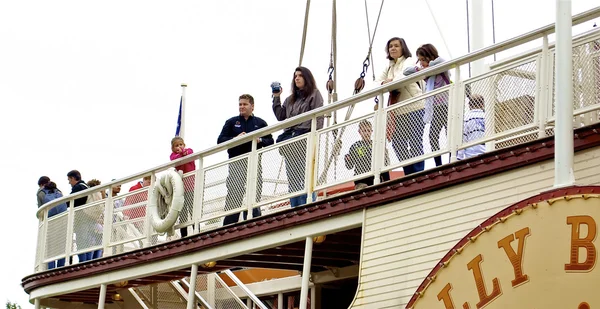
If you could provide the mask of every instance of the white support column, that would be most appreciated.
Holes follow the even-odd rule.
[[[106,296],[107,288],[107,284],[101,284],[100,289],[98,305],[98,309],[104,309],[105,305]]]
[[[193,263],[192,268],[192,272],[190,275],[190,285],[188,289],[187,309],[195,309],[196,307],[196,279],[198,276],[198,265]]]
[[[484,48],[484,20],[483,0],[471,0],[471,18],[472,24],[470,28],[471,32],[471,51],[475,51]],[[484,73],[485,65],[485,58],[477,60],[472,63],[472,76],[476,76],[480,75]]]
[[[102,241],[103,249],[103,257],[106,257],[112,255],[112,250],[109,250],[109,246],[112,234],[112,229],[114,206],[112,193],[114,188],[110,187],[108,193],[108,195],[105,200],[104,214],[103,231],[103,237]]]
[[[39,272],[47,269],[48,264],[43,263],[45,258],[46,250],[46,245],[48,225],[49,224],[48,219],[48,208],[42,212],[40,221],[42,221],[42,226],[41,231],[38,235],[38,243],[41,245],[36,249],[40,252],[38,256],[40,260],[36,261],[37,269],[35,269],[35,272]],[[67,218],[67,231],[68,229],[68,216]],[[71,235],[71,241],[72,239],[72,233]],[[67,265],[69,264],[64,264]]]
[[[571,0],[556,0],[556,23],[555,27],[556,37],[556,43],[555,47],[556,53],[556,114],[555,137],[555,178],[554,187],[563,187],[573,185],[575,181],[573,170],[573,158],[574,154],[573,133],[572,121],[573,117],[573,76],[572,53],[572,33]]]
[[[39,309],[41,308],[40,305],[40,299],[38,298],[37,297],[34,301],[34,307],[35,309]]]
[[[215,273],[211,273],[207,275],[207,301],[209,305],[213,308],[215,308],[216,302],[216,275]]]
[[[307,196],[307,203],[311,203],[315,201],[313,198],[314,182],[315,176],[317,172],[316,159],[318,141],[317,124],[317,118],[313,116],[311,123],[311,130],[307,139],[306,144],[306,155],[307,161],[305,177],[305,189]]]
[[[202,217],[203,211],[204,172],[203,168],[204,162],[204,157],[200,157],[198,160],[198,167],[195,173],[194,197],[193,206],[193,215],[192,215],[196,233],[200,233],[200,225],[199,221]]]
[[[276,309],[284,309],[284,300],[283,293],[279,293],[278,295],[278,299],[277,304],[278,308]]]
[[[373,126],[374,130],[373,137],[373,149],[371,161],[374,174],[374,184],[379,184],[381,181],[381,169],[385,167],[386,139],[386,111],[384,108],[383,100],[384,98],[383,93],[377,96],[379,101],[378,108],[374,115],[374,121]]]
[[[67,227],[66,239],[65,252],[65,266],[69,266],[71,263],[71,255],[73,243],[74,223],[74,216],[75,206],[74,208],[75,199],[71,199],[69,205],[72,205],[68,208]],[[47,219],[47,211],[45,215]],[[45,222],[48,224],[48,221]]]
[[[538,91],[536,97],[536,110],[538,129],[538,138],[546,137],[546,125],[548,117],[548,107],[552,107],[552,97],[549,85],[550,75],[548,74],[548,70],[552,71],[553,67],[552,63],[549,64],[551,58],[549,53],[548,36],[546,33],[543,37],[542,51],[538,62],[536,65],[536,75],[538,87]]]
[[[309,288],[309,283],[311,266],[313,243],[312,237],[306,237],[304,262],[303,267],[301,284],[300,307],[300,309],[307,309],[307,303]]]
[[[260,164],[257,152],[258,145],[256,139],[253,139],[251,145],[251,152],[247,160],[247,169],[246,184],[242,184],[246,186],[246,194],[245,201],[247,209],[247,218],[252,220],[253,216],[253,207],[256,203],[256,197],[258,181],[258,164]]]
[[[311,294],[310,301],[311,309],[316,309],[316,286],[313,286],[310,290]]]
[[[159,309],[158,306],[158,285],[156,284],[152,284],[151,287],[151,305],[153,309]]]
[[[463,118],[465,102],[464,85],[460,80],[461,76],[460,68],[458,65],[455,70],[456,77],[456,81],[450,88],[448,96],[448,131],[447,133],[448,141],[447,141],[450,154],[449,162],[453,162],[457,161],[457,154],[458,148],[462,143],[463,133],[462,135]]]
[[[147,210],[146,213],[144,223],[145,230],[146,236],[145,240],[143,242],[143,247],[145,248],[152,245],[152,239],[153,229],[151,223],[150,213]],[[147,192],[148,200],[151,198],[152,190],[153,192],[157,179],[156,181],[156,176],[154,172],[151,175],[151,183]],[[146,211],[148,207],[146,203]]]

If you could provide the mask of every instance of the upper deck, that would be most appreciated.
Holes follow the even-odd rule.
[[[217,267],[206,272],[235,267],[263,267],[302,270],[302,253],[280,255],[282,251],[297,249],[304,237],[327,234],[345,255],[341,258],[324,249],[322,253],[323,263],[314,263],[311,271],[317,272],[333,267],[340,268],[356,266],[360,259],[360,228],[363,223],[361,209],[391,202],[551,158],[554,117],[554,48],[547,39],[553,28],[550,26],[423,71],[401,80],[285,121],[179,160],[54,201],[40,208],[35,274],[24,279],[24,287],[36,299],[86,290],[100,284],[129,279],[132,286],[143,285],[145,278],[161,273],[164,281],[189,275],[179,271],[186,265],[218,261]],[[154,190],[156,180],[167,170],[193,160],[198,169],[183,176],[184,186],[194,189],[182,212],[192,214],[180,217],[174,229],[188,228],[193,237],[182,240],[157,236],[146,213],[148,192]],[[574,128],[595,125],[599,120],[600,100],[600,31],[593,31],[574,38]],[[426,152],[416,157],[406,150],[395,153],[386,137],[386,127],[412,127],[414,123],[399,123],[396,116],[421,109],[425,101],[441,95],[448,99],[447,131],[440,138],[440,149],[432,152],[427,138],[423,139]],[[429,170],[358,192],[347,194],[341,199],[330,197],[331,189],[355,180],[395,170],[440,155],[450,156],[449,165]],[[407,101],[385,108],[384,93],[450,69],[454,83]],[[103,190],[147,176],[153,177],[149,187],[113,198],[111,193],[106,199],[75,208],[49,218],[48,211],[55,206]],[[486,74],[465,79],[462,66],[487,56],[541,38],[542,46],[530,52],[492,65]],[[373,155],[353,158],[362,165],[370,166],[370,170],[357,176],[344,166],[344,158],[352,144],[360,140],[359,123],[366,120],[373,124]],[[485,136],[475,140],[463,141],[464,118],[469,109],[468,95],[480,94],[485,100]],[[346,119],[338,124],[316,130],[317,117],[326,116],[357,104],[367,104],[375,97],[379,97],[379,109],[375,112]],[[271,133],[276,134],[283,129],[305,121],[312,121],[312,131],[290,140],[257,150],[256,138]],[[247,154],[209,166],[204,164],[208,157],[250,141],[253,150]],[[301,174],[289,176],[303,179],[302,186],[290,186],[282,153],[287,152],[305,167]],[[262,217],[226,227],[222,227],[223,217],[254,208],[262,209]],[[599,146],[595,126],[581,129],[581,142],[575,145],[581,149]],[[488,153],[465,161],[457,161],[458,151],[484,143]],[[318,203],[291,210],[289,198],[307,194],[310,203],[313,191],[318,193]],[[225,200],[232,191],[246,191],[237,202],[242,208],[225,210]],[[78,263],[78,254],[102,250],[102,259]],[[98,227],[95,237],[77,240],[77,230]],[[276,248],[273,259],[243,258],[244,254],[251,253],[267,256],[264,251]],[[573,18],[577,23],[599,15],[600,8]],[[246,173],[243,182],[227,183],[232,171]],[[65,258],[65,269],[47,270],[49,263]],[[68,290],[57,284],[65,279],[70,281]],[[153,268],[138,266],[152,262]],[[194,255],[203,249],[203,257]],[[106,273],[91,279],[86,277]]]

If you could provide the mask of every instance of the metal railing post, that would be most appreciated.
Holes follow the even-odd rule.
[[[310,277],[311,273],[311,266],[313,243],[313,237],[306,237],[305,244],[305,251],[303,268],[302,275],[301,287],[300,304],[300,309],[307,309],[307,305],[309,282]]]
[[[152,172],[151,177],[151,182],[147,192],[147,199],[145,209],[144,227],[146,235],[146,237],[142,244],[144,248],[149,246],[152,245],[152,239],[153,229],[151,223],[151,217],[149,212],[148,211],[148,205],[156,184],[156,176],[155,172]]]
[[[374,134],[372,142],[372,155],[371,159],[372,165],[372,170],[374,174],[374,184],[378,184],[382,181],[380,177],[382,168],[385,167],[386,139],[387,126],[386,113],[383,102],[384,97],[383,93],[378,95],[378,108],[374,115]]]
[[[538,79],[536,82],[538,91],[536,97],[535,113],[538,126],[538,138],[546,137],[546,127],[548,116],[548,107],[552,107],[552,100],[551,87],[549,87],[549,78],[550,76],[548,71],[552,71],[553,64],[549,62],[550,58],[549,51],[548,35],[544,35],[542,49],[540,57],[536,66],[536,76]]]
[[[71,263],[71,255],[73,243],[74,223],[75,199],[71,199],[69,205],[68,209],[67,222],[67,230],[65,250],[65,266],[69,266]],[[47,218],[47,211],[46,216]]]
[[[104,214],[103,233],[102,248],[103,246],[103,257],[106,257],[112,255],[112,250],[108,250],[111,239],[112,233],[112,226],[114,214],[114,206],[112,193],[114,188],[110,187],[108,193],[108,195],[105,200]]]
[[[453,162],[457,161],[457,154],[458,148],[462,143],[462,129],[464,110],[465,102],[465,98],[463,84],[461,80],[461,76],[460,67],[456,67],[455,72],[456,77],[455,78],[456,82],[451,86],[448,95],[448,134],[447,132],[448,139],[448,143],[450,154],[450,158],[449,162]]]
[[[249,297],[248,300],[255,303],[259,308],[264,309],[269,309],[257,298],[244,283],[228,269],[223,272]]]
[[[203,215],[203,209],[204,179],[204,157],[199,157],[198,162],[198,167],[195,173],[194,195],[193,208],[193,212],[192,216],[195,229],[196,233],[200,233],[200,225],[199,221]]]
[[[42,227],[40,232],[39,230],[38,237],[40,238],[37,243],[40,243],[40,247],[36,249],[39,250],[39,259],[40,260],[36,261],[38,265],[38,271],[42,271],[46,269],[43,262],[45,258],[46,244],[47,239],[48,221],[48,211],[47,209],[43,211],[42,216],[40,219],[42,222]],[[68,217],[67,219],[67,231],[68,229]]]
[[[316,161],[316,156],[318,149],[318,143],[317,120],[316,116],[311,119],[311,130],[307,139],[306,144],[306,163],[307,161],[305,176],[305,182],[304,180],[306,195],[307,193],[307,203],[314,202],[313,197],[313,192],[315,185],[315,174],[319,172],[316,171],[317,166]]]
[[[252,142],[250,155],[248,157],[247,175],[246,178],[247,180],[246,185],[246,195],[245,200],[247,211],[247,218],[252,220],[253,216],[253,207],[256,203],[256,197],[258,182],[258,164],[260,164],[258,155],[257,150],[257,140],[253,138]]]

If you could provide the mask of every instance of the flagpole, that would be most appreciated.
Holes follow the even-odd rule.
[[[181,122],[179,136],[184,139],[185,129],[185,116],[186,98],[186,94],[187,84],[183,83],[181,85],[182,89],[181,104],[181,113],[180,118],[181,116]]]

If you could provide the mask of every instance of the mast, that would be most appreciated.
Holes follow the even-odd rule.
[[[471,0],[471,21],[472,23],[470,29],[470,45],[471,49],[469,52],[481,49],[484,47],[484,27],[483,0]],[[485,63],[485,58],[483,58],[473,62],[472,67],[472,76],[476,76],[484,73]]]

